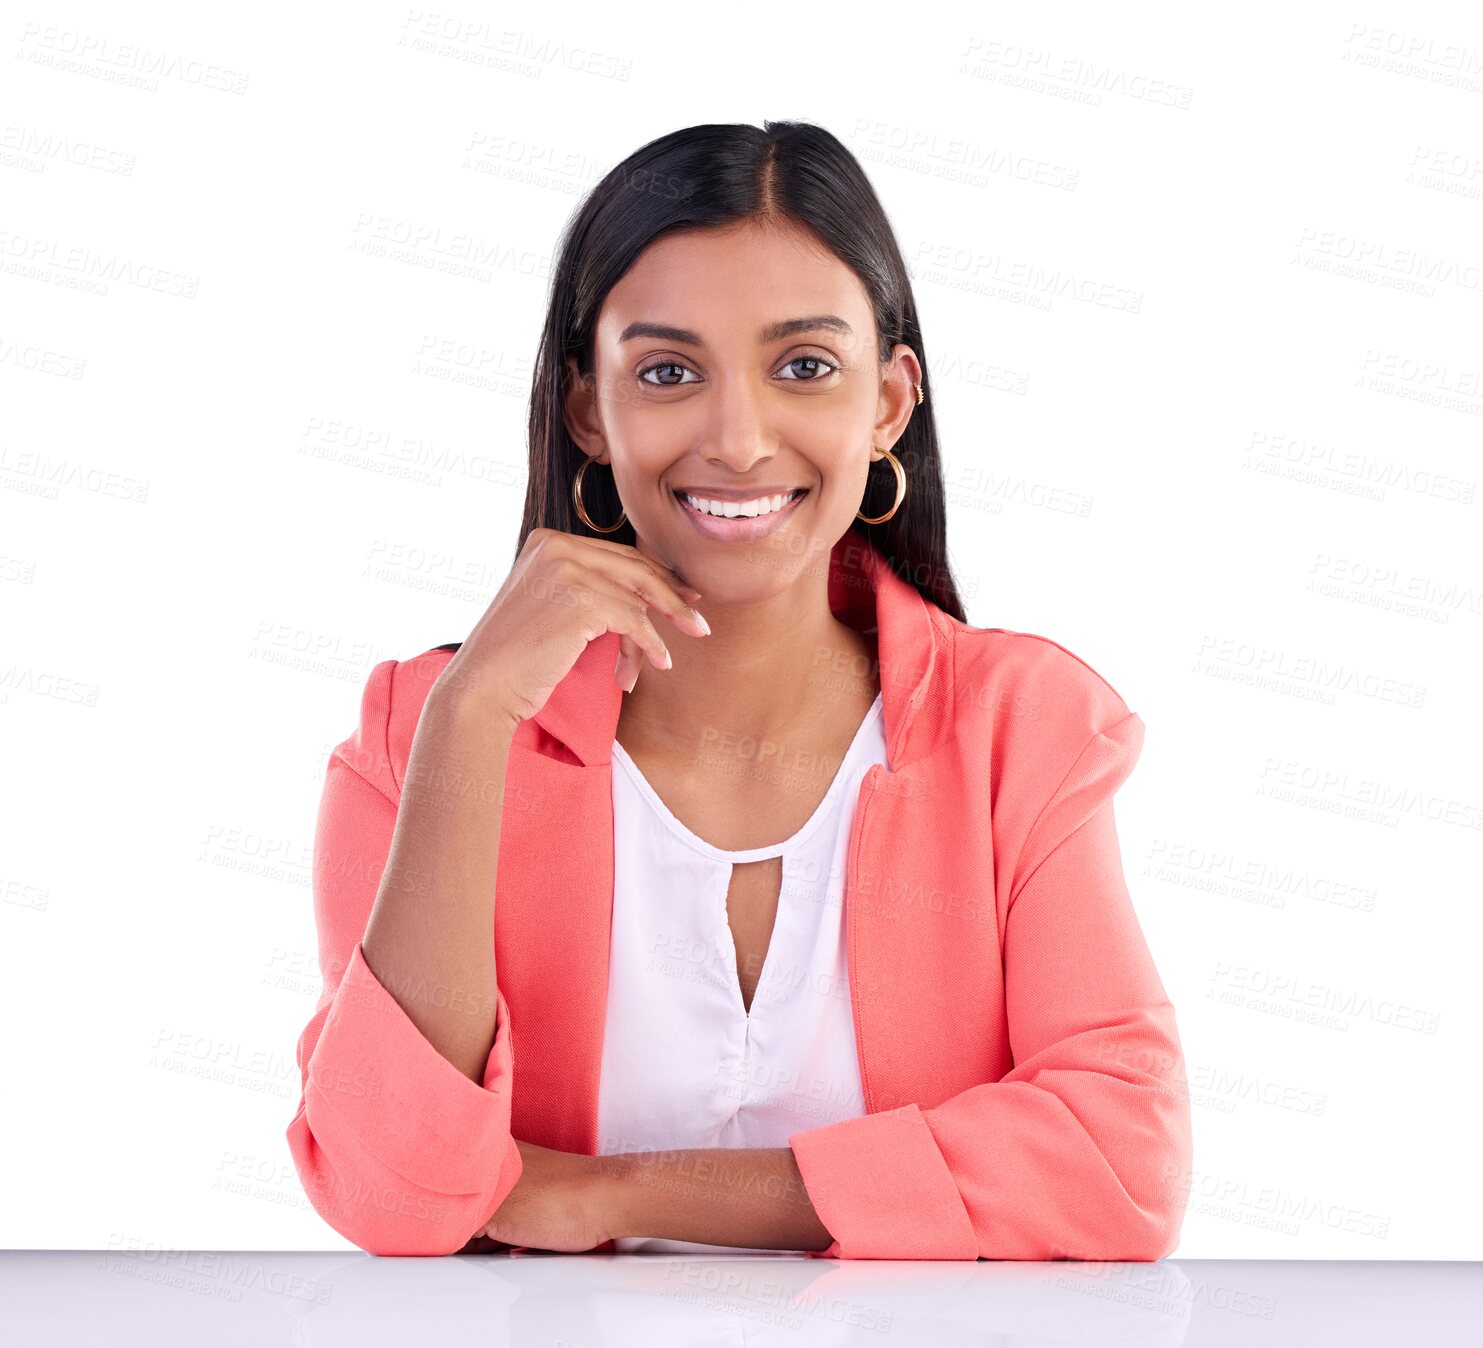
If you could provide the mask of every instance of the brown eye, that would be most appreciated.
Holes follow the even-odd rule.
[[[685,371],[689,368],[677,362],[669,361],[663,361],[646,367],[639,371],[638,376],[643,382],[648,382],[657,387],[672,387],[688,381],[680,380],[666,380],[658,382],[646,379],[646,376],[655,371]]]
[[[789,369],[795,366],[806,366],[823,367],[823,372],[819,374],[806,375],[801,378],[786,380],[784,382],[819,382],[829,374],[836,372],[842,367],[822,357],[811,355],[804,355],[792,359],[782,368]]]

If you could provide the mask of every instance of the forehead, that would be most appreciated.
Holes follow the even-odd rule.
[[[791,226],[761,227],[751,222],[719,229],[688,229],[664,236],[648,246],[608,294],[597,321],[598,344],[613,346],[628,323],[640,321],[663,322],[691,329],[709,341],[742,340],[751,345],[764,325],[806,314],[833,313],[847,319],[861,339],[874,332],[869,297],[856,274],[809,233]]]

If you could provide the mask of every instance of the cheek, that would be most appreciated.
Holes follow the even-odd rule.
[[[605,431],[610,447],[615,480],[620,488],[635,496],[655,490],[659,481],[683,455],[682,448],[673,441],[672,433],[661,434],[646,424],[642,415],[620,414],[607,420]]]
[[[870,467],[870,453],[864,446],[840,445],[827,454],[815,456],[816,469],[823,481],[825,496],[844,494],[858,497],[867,484]]]
[[[633,390],[625,394],[617,390],[602,406],[602,422],[605,435],[613,449],[614,458],[632,466],[633,471],[647,474],[664,471],[696,443],[706,432],[703,424],[679,414],[681,408],[657,406]]]

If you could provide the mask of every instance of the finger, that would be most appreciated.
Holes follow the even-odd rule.
[[[624,635],[620,639],[620,652],[615,668],[615,678],[618,685],[624,692],[631,692],[643,665],[643,655],[641,650],[631,637]]]
[[[602,564],[606,571],[619,585],[628,587],[650,607],[658,610],[692,634],[709,635],[710,629],[703,616],[685,598],[671,579],[667,568],[653,564],[649,559],[635,553],[631,556],[615,555]],[[685,587],[693,594],[698,595],[691,587]]]
[[[581,542],[589,544],[620,557],[638,561],[664,576],[677,592],[687,593],[693,598],[701,598],[701,592],[686,583],[677,571],[663,562],[641,553],[634,547],[609,540],[579,537]]]
[[[593,571],[589,583],[591,593],[598,602],[600,614],[610,630],[630,638],[656,668],[667,669],[672,667],[672,656],[650,618],[648,609],[636,593],[599,571]]]

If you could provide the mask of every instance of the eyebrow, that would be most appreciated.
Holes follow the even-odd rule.
[[[801,333],[823,329],[832,330],[847,338],[855,336],[851,325],[837,315],[822,314],[776,322],[764,328],[758,335],[759,342],[764,344]],[[663,324],[644,322],[633,322],[625,328],[618,339],[620,344],[641,337],[655,338],[700,347],[706,346],[703,340],[696,332]]]

